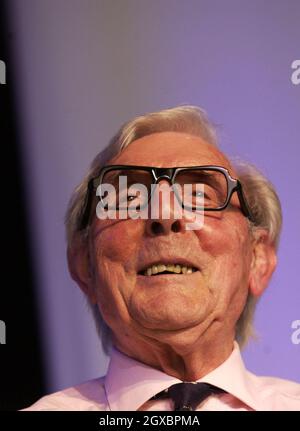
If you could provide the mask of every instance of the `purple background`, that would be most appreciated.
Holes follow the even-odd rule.
[[[268,290],[259,304],[255,323],[261,337],[244,351],[244,357],[249,368],[258,374],[267,374],[300,381],[300,345],[291,343],[292,321],[300,319],[300,289],[299,282],[300,232],[299,225],[300,203],[299,185],[300,87],[291,83],[291,63],[300,57],[300,4],[298,0],[279,1],[213,0],[10,0],[14,18],[13,22],[15,57],[19,77],[18,90],[22,118],[23,154],[35,256],[35,266],[39,282],[39,313],[47,359],[48,389],[52,391],[103,374],[108,362],[102,352],[84,298],[69,277],[66,264],[63,219],[67,201],[73,188],[82,178],[92,158],[107,142],[121,124],[135,115],[184,103],[200,105],[207,110],[211,118],[221,126],[221,147],[230,155],[237,155],[256,164],[275,184],[283,204],[284,224],[279,255],[279,265]]]

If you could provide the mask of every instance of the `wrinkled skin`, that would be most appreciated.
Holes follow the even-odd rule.
[[[74,278],[93,303],[97,303],[105,321],[112,330],[116,347],[127,355],[186,381],[197,380],[222,363],[231,354],[235,332],[235,325],[244,307],[249,290],[255,295],[260,295],[266,287],[276,264],[274,249],[268,242],[266,232],[262,230],[255,240],[250,233],[248,221],[240,210],[238,196],[234,193],[229,208],[220,212],[205,212],[203,228],[196,230],[186,230],[187,219],[174,219],[171,205],[171,219],[143,220],[93,220],[89,245],[89,253],[84,249],[69,252],[70,270]],[[119,155],[109,163],[164,167],[206,165],[212,164],[227,167],[233,177],[237,177],[227,158],[217,149],[196,136],[174,132],[163,132],[146,136],[132,143]],[[155,262],[175,261],[182,259],[199,270],[191,274],[149,276],[137,275],[140,270]]]

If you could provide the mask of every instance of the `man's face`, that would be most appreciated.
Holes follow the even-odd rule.
[[[112,220],[100,220],[95,217],[92,225],[90,245],[94,275],[94,292],[101,312],[108,325],[112,328],[118,343],[126,344],[126,340],[148,340],[165,343],[176,339],[176,343],[185,343],[188,349],[204,334],[214,334],[233,331],[234,326],[244,306],[248,291],[248,285],[251,263],[251,242],[247,220],[239,209],[239,202],[235,192],[229,207],[221,212],[205,212],[203,228],[196,230],[186,230],[187,219],[183,218],[177,220],[172,217],[172,207],[169,219],[144,220],[140,219]],[[237,176],[225,156],[218,150],[198,137],[186,134],[173,132],[163,132],[146,136],[133,142],[117,157],[112,160],[112,164],[138,165],[162,167],[208,165],[216,165],[228,168],[232,176]],[[144,275],[144,271],[155,264],[170,265],[180,264],[194,269],[192,273]]]

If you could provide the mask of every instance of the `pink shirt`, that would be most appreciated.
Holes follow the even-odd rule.
[[[42,398],[30,407],[24,410],[39,411],[43,410],[52,411],[74,410],[87,411],[114,411],[157,410],[168,411],[173,410],[172,400],[167,399],[148,401],[152,396],[174,384],[181,381],[161,371],[154,369],[123,354],[116,349],[113,349],[107,375],[52,394]],[[241,356],[238,344],[235,341],[233,350],[229,358],[213,371],[197,381],[209,383],[219,387],[228,393],[213,395],[199,405],[196,410],[207,411],[242,410],[272,410],[291,410],[300,411],[300,384],[276,378],[257,376],[246,370]]]

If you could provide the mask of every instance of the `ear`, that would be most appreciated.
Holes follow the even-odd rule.
[[[275,269],[277,264],[277,260],[276,251],[273,243],[270,242],[269,236],[266,230],[261,229],[255,232],[255,239],[253,245],[253,249],[251,266],[249,282],[249,287],[250,291],[253,295],[257,297],[261,295],[267,287],[273,273]]]
[[[80,288],[93,304],[97,303],[93,281],[92,271],[89,253],[88,244],[84,243],[84,245],[80,239],[75,239],[71,247],[68,247],[67,252],[67,258],[69,271],[72,278],[78,285]]]

